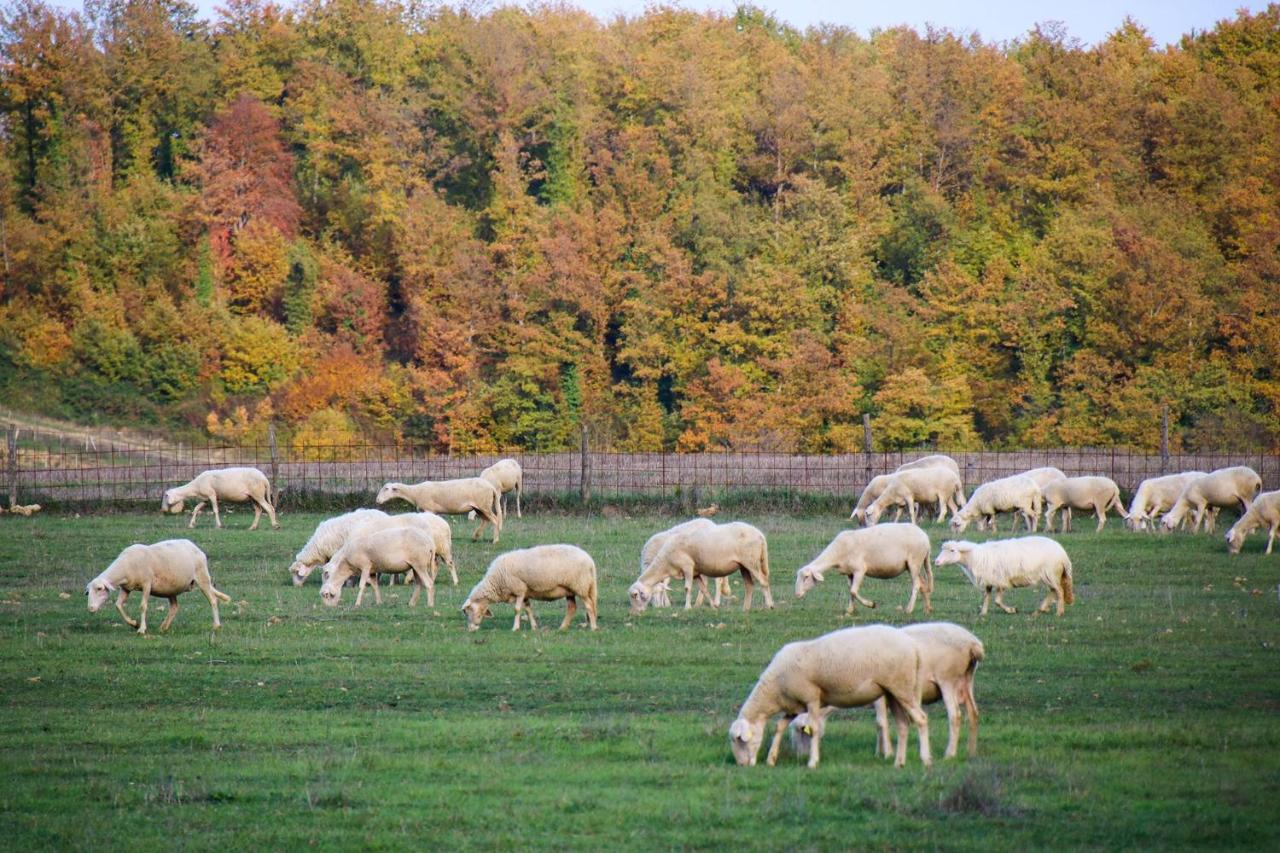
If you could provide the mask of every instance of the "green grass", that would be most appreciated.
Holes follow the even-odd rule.
[[[1027,847],[1276,847],[1280,790],[1280,556],[1264,557],[1256,536],[1241,557],[1227,557],[1220,537],[1077,532],[1062,538],[1076,566],[1077,602],[1062,619],[1028,615],[1041,593],[1022,589],[1007,596],[1020,613],[977,618],[978,594],[953,567],[938,570],[934,617],[970,626],[987,645],[976,694],[983,714],[979,755],[921,768],[913,743],[907,768],[898,771],[874,758],[870,710],[843,712],[828,726],[821,767],[737,768],[730,757],[726,729],[762,668],[780,645],[855,622],[905,623],[906,580],[868,581],[863,591],[881,607],[843,619],[846,588],[837,576],[797,603],[790,592],[795,570],[846,524],[838,517],[750,516],[769,538],[777,610],[653,611],[629,619],[625,599],[643,539],[672,520],[652,516],[616,519],[534,515],[510,522],[501,545],[468,542],[464,524],[454,526],[461,587],[440,586],[436,609],[409,609],[404,586],[381,607],[324,609],[315,582],[295,590],[285,568],[322,515],[285,514],[282,531],[247,532],[248,515],[236,511],[222,532],[203,525],[191,537],[209,553],[215,584],[233,597],[216,638],[202,597],[190,592],[170,633],[141,639],[123,626],[112,608],[86,613],[83,585],[130,542],[188,535],[181,520],[154,515],[0,518],[0,837],[9,849],[293,846],[671,848]],[[539,604],[542,631],[511,633],[509,605],[472,635],[456,608],[493,555],[506,548],[553,541],[577,542],[594,555],[601,569],[601,630],[556,632],[563,604]],[[931,707],[935,755],[945,741],[945,713]],[[153,631],[164,617],[162,600],[150,612]],[[936,550],[944,531],[930,526]]]

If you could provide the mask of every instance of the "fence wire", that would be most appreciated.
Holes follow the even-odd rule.
[[[1223,452],[1168,455],[1118,449],[1050,449],[978,452],[934,450],[821,455],[742,451],[705,453],[632,453],[591,451],[449,455],[409,446],[364,444],[312,446],[301,456],[277,451],[271,446],[101,444],[26,429],[9,431],[3,467],[9,492],[19,503],[86,504],[97,502],[159,502],[165,489],[184,483],[210,468],[240,465],[257,467],[267,474],[285,504],[305,496],[370,496],[388,481],[414,482],[474,476],[500,458],[516,458],[523,470],[526,495],[580,495],[602,500],[636,497],[710,500],[725,494],[787,495],[854,499],[873,476],[891,472],[903,463],[929,453],[945,452],[958,462],[967,492],[982,482],[1039,467],[1054,465],[1069,476],[1102,475],[1112,478],[1127,495],[1145,478],[1189,470],[1208,471],[1233,465],[1249,465],[1261,475],[1266,490],[1280,488],[1280,455]]]

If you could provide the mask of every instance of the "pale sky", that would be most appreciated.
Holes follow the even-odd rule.
[[[1001,0],[981,2],[956,2],[952,0],[896,0],[892,2],[868,2],[864,0],[793,0],[789,2],[765,2],[755,3],[800,29],[824,22],[849,26],[865,35],[872,29],[905,24],[922,31],[927,23],[962,33],[976,32],[987,42],[1003,42],[1022,36],[1039,22],[1056,21],[1064,22],[1070,35],[1088,44],[1098,42],[1117,28],[1128,14],[1145,27],[1157,45],[1176,43],[1180,36],[1194,29],[1208,30],[1220,19],[1234,17],[1236,10],[1243,7],[1256,11],[1265,7],[1265,0],[1238,2],[1231,0]],[[647,5],[675,5],[694,10],[715,9],[730,13],[736,4],[711,0],[687,0],[662,4],[647,0],[570,0],[605,21],[620,13],[630,16],[642,14]],[[195,0],[206,17],[212,18],[219,0]],[[471,0],[465,4],[476,10],[503,4],[483,0]],[[50,0],[68,8],[81,9],[81,0]]]

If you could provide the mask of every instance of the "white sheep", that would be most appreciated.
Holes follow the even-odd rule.
[[[1246,466],[1235,466],[1216,470],[1189,483],[1173,506],[1162,518],[1161,523],[1165,530],[1173,530],[1184,520],[1188,513],[1193,513],[1192,532],[1198,531],[1202,522],[1206,522],[1206,531],[1213,533],[1216,519],[1206,511],[1211,507],[1230,508],[1239,505],[1242,513],[1247,512],[1254,498],[1261,490],[1261,478],[1254,470]]]
[[[1048,483],[1067,478],[1066,474],[1058,468],[1051,466],[1046,466],[1029,470],[1021,473],[1021,476],[1027,476],[1034,480],[1042,490]]]
[[[514,490],[516,498],[517,518],[522,518],[521,499],[523,484],[523,473],[521,467],[517,461],[507,457],[486,468],[480,473],[480,477],[490,481],[499,492],[502,504],[501,509],[505,517],[506,511],[506,493]]]
[[[937,520],[940,524],[948,511],[956,511],[965,502],[960,479],[956,473],[943,466],[931,466],[904,471],[894,474],[880,496],[865,509],[866,524],[875,525],[888,506],[906,506],[912,525],[917,521],[916,504],[937,504],[939,512]]]
[[[398,498],[415,505],[419,510],[442,514],[464,514],[474,510],[483,519],[472,535],[473,541],[479,537],[487,523],[493,526],[493,542],[498,543],[503,520],[499,492],[488,480],[478,477],[440,481],[428,481],[411,485],[393,482],[386,483],[377,494],[376,501],[379,505]]]
[[[591,630],[597,629],[598,589],[596,563],[583,549],[572,545],[559,544],[538,546],[507,552],[498,556],[490,563],[483,578],[474,586],[461,607],[467,618],[468,630],[477,630],[485,616],[490,615],[489,604],[513,602],[515,607],[514,631],[519,631],[521,611],[530,600],[548,600],[567,599],[566,615],[560,626],[561,631],[568,628],[576,611],[578,597],[583,600]],[[531,627],[536,628],[537,624],[530,606],[529,613]]]
[[[207,502],[211,503],[217,528],[222,528],[219,510],[219,501],[232,502],[252,501],[255,514],[250,530],[257,529],[263,509],[268,513],[272,528],[279,528],[274,508],[270,500],[271,490],[268,478],[259,469],[251,467],[231,467],[203,472],[187,484],[167,490],[162,498],[161,512],[182,513],[186,499],[198,500],[187,528],[193,528],[197,517]]]
[[[642,574],[666,542],[673,536],[696,530],[709,529],[717,526],[709,518],[701,517],[675,525],[668,529],[654,534],[647,540],[642,548],[640,558],[640,567]],[[650,604],[657,609],[671,606],[669,595],[670,585],[669,580],[661,585],[662,589],[655,588],[655,595]],[[713,600],[713,605],[718,607],[723,596],[732,596],[728,577],[717,578]],[[702,595],[700,590],[695,606],[702,604]]]
[[[755,765],[767,722],[773,715],[781,713],[767,757],[767,765],[775,765],[784,729],[798,714],[808,712],[811,718],[824,717],[823,708],[864,706],[885,696],[898,724],[899,738],[895,765],[905,766],[907,719],[917,727],[921,760],[926,767],[931,764],[927,717],[920,705],[922,666],[919,644],[899,630],[882,624],[837,630],[812,640],[789,643],[777,652],[759,678],[729,729],[732,753],[738,765]],[[810,745],[808,767],[817,767],[820,756],[821,728],[815,727]]]
[[[866,508],[878,498],[889,484],[893,475],[888,474],[874,476],[864,488],[855,507],[849,516],[851,520],[855,519],[860,523],[865,523]],[[901,506],[897,506],[895,513],[894,522],[898,521],[901,516]]]
[[[974,491],[965,505],[953,514],[950,525],[953,532],[962,533],[971,521],[978,520],[980,530],[989,526],[992,531],[996,531],[996,517],[1000,512],[1009,511],[1015,512],[1013,530],[1017,528],[1018,513],[1023,518],[1029,531],[1035,532],[1042,505],[1043,497],[1040,487],[1032,477],[1025,475],[1015,475],[983,483]]]
[[[976,756],[979,714],[972,690],[976,669],[985,654],[982,642],[969,631],[955,624],[936,622],[906,626],[900,629],[918,644],[921,654],[921,705],[927,705],[942,700],[948,714],[949,736],[944,758],[952,758],[957,754],[961,727],[961,708],[967,713],[969,728],[968,755]],[[806,711],[790,723],[789,731],[792,750],[801,757],[809,756],[815,728],[821,738],[829,712],[835,709],[828,706],[812,719]],[[891,755],[887,701],[882,697],[874,702],[877,732],[877,754],[887,757]]]
[[[1245,537],[1253,530],[1264,525],[1268,527],[1268,540],[1265,554],[1271,554],[1274,541],[1280,528],[1280,490],[1258,494],[1242,517],[1233,525],[1226,535],[1229,553],[1236,554],[1241,551]]]
[[[961,480],[961,489],[963,493],[963,479],[959,464],[951,457],[944,454],[932,454],[902,464],[895,469],[895,473],[915,469],[931,467],[944,467],[956,474]]]
[[[432,512],[388,514],[380,510],[362,509],[322,522],[303,549],[295,557],[295,562],[289,567],[294,586],[301,586],[317,566],[326,562],[351,538],[399,527],[416,528],[432,537],[436,561],[443,560],[449,571],[453,585],[457,585],[458,578],[452,552],[452,534],[448,521]],[[438,572],[433,564],[433,576]]]
[[[773,601],[769,581],[768,550],[764,534],[756,528],[743,522],[734,522],[671,536],[629,589],[632,615],[642,612],[652,599],[654,587],[666,578],[684,577],[686,594],[685,609],[692,607],[692,587],[696,578],[705,597],[711,600],[706,584],[706,577],[718,578],[740,571],[745,584],[744,611],[750,610],[753,597],[753,582],[761,585],[767,608],[773,608]]]
[[[340,602],[343,586],[348,579],[359,573],[358,591],[355,606],[360,607],[366,585],[372,581],[377,605],[382,602],[376,573],[411,573],[416,585],[410,600],[410,606],[416,606],[421,590],[426,587],[429,607],[434,607],[435,553],[433,538],[424,531],[409,527],[396,527],[363,535],[353,536],[330,559],[323,567],[321,597],[326,606],[335,606]]]
[[[875,603],[863,598],[859,591],[864,577],[887,579],[897,577],[905,571],[910,572],[912,588],[905,612],[912,613],[919,593],[923,593],[925,613],[932,612],[931,595],[933,588],[929,537],[923,530],[913,524],[889,523],[868,528],[840,532],[818,556],[796,572],[795,596],[798,600],[823,580],[825,571],[834,570],[849,577],[849,602],[845,615],[853,614],[855,602],[874,609]]]
[[[221,629],[218,601],[229,601],[230,597],[213,587],[206,554],[189,539],[163,540],[151,545],[135,544],[128,547],[101,573],[86,585],[89,611],[96,613],[107,600],[111,591],[120,591],[114,605],[128,625],[137,628],[137,633],[145,635],[149,596],[154,595],[168,599],[169,605],[166,618],[159,629],[166,631],[178,612],[177,595],[199,586],[211,605],[214,629]],[[141,617],[135,622],[123,608],[130,592],[142,591]]]
[[[1172,508],[1184,490],[1194,480],[1207,475],[1205,472],[1191,471],[1181,473],[1145,479],[1140,483],[1133,496],[1126,521],[1127,526],[1133,530],[1152,530],[1155,526],[1149,523]]]
[[[1028,536],[1019,538],[989,541],[981,544],[965,541],[946,541],[934,561],[936,567],[956,563],[974,586],[985,590],[980,615],[986,615],[992,591],[995,590],[995,604],[1010,615],[1017,611],[1003,603],[1003,593],[1006,589],[1045,584],[1049,589],[1037,612],[1047,612],[1056,596],[1058,617],[1064,614],[1064,605],[1074,601],[1071,561],[1062,546],[1054,540],[1041,536]]]
[[[1104,529],[1108,509],[1114,508],[1123,517],[1128,517],[1119,497],[1119,488],[1112,479],[1102,476],[1085,476],[1052,480],[1042,487],[1045,503],[1046,531],[1052,533],[1055,514],[1061,509],[1063,513],[1062,525],[1064,533],[1071,528],[1071,509],[1092,510],[1098,517],[1097,533]]]

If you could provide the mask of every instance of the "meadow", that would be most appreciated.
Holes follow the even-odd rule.
[[[315,581],[294,589],[285,569],[323,514],[285,513],[280,531],[246,531],[251,514],[237,510],[221,531],[153,513],[0,519],[0,837],[9,849],[340,846],[369,848],[793,848],[1280,847],[1280,555],[1265,557],[1256,534],[1239,557],[1228,557],[1220,535],[1134,535],[1113,520],[1099,536],[1086,518],[1061,539],[1074,561],[1077,602],[1060,618],[1030,615],[1042,593],[1022,589],[1006,597],[1020,612],[977,617],[980,596],[954,567],[938,568],[933,617],[970,627],[987,646],[976,684],[982,719],[978,757],[940,761],[946,726],[942,705],[930,706],[935,767],[922,769],[913,742],[905,770],[875,758],[870,709],[833,716],[816,771],[788,756],[775,768],[734,766],[726,730],[759,673],[781,644],[855,623],[922,621],[921,611],[906,616],[907,580],[867,581],[862,591],[880,606],[843,617],[848,588],[837,575],[799,602],[792,594],[794,572],[849,523],[837,515],[745,514],[769,536],[776,609],[662,610],[629,617],[625,599],[643,540],[675,519],[656,515],[613,518],[531,513],[510,520],[499,545],[469,542],[466,522],[453,525],[460,587],[442,581],[435,608],[408,608],[406,587],[392,587],[383,606],[323,608]],[[601,567],[601,630],[556,631],[564,604],[538,604],[540,631],[512,633],[509,605],[470,635],[457,608],[492,556],[509,548],[554,541],[583,545]],[[232,596],[216,636],[203,598],[190,592],[169,633],[138,638],[109,607],[89,615],[83,588],[128,543],[189,535],[209,554],[215,585]],[[158,629],[166,604],[153,600],[150,621]],[[946,531],[928,524],[935,552]]]

